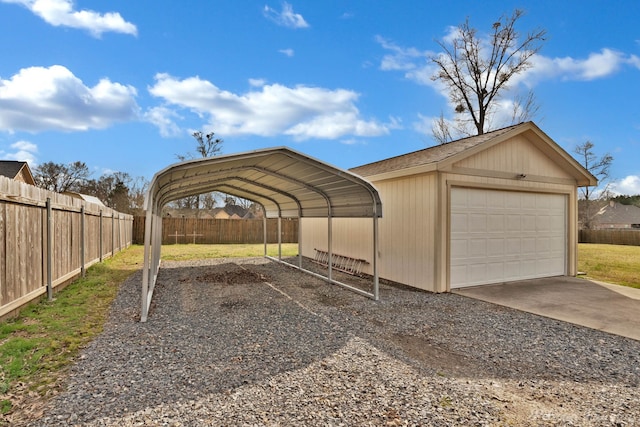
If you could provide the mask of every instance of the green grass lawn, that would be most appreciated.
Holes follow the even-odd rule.
[[[578,271],[586,273],[586,277],[592,279],[636,288],[640,288],[640,246],[634,246],[596,244],[579,244],[578,253]]]

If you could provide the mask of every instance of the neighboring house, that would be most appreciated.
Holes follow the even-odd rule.
[[[592,229],[627,229],[631,228],[636,229],[640,229],[640,208],[633,205],[625,205],[612,201],[611,201],[599,210],[592,218]]]
[[[213,212],[213,218],[216,219],[229,219],[230,217],[229,213],[228,213],[222,208],[214,208],[212,212]]]
[[[566,275],[573,276],[577,274],[577,190],[579,186],[595,185],[598,181],[574,159],[531,121],[480,135],[459,140],[354,168],[350,171],[367,179],[376,187],[382,200],[382,217],[379,221],[379,246],[377,263],[380,277],[411,286],[435,292],[444,292],[456,288],[534,278]],[[372,274],[372,241],[370,220],[335,218],[332,222],[332,239],[333,253],[369,261],[366,272]],[[303,218],[301,243],[303,256],[314,258],[316,249],[327,251],[327,219]]]
[[[27,162],[20,161],[6,160],[0,160],[0,176],[5,176],[11,179],[18,181],[23,182],[30,185],[36,185],[32,174]]]
[[[221,208],[214,208],[213,213],[214,218],[219,219],[243,219],[247,213],[247,209],[237,205],[228,205]]]

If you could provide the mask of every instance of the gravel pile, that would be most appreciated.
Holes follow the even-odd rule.
[[[227,259],[202,262],[163,263],[148,323],[139,323],[141,273],[135,274],[122,286],[104,331],[82,354],[70,373],[63,392],[50,403],[41,419],[30,422],[30,426],[259,426],[309,425],[314,426],[407,426],[505,426],[640,426],[640,342],[450,294],[432,294],[401,286],[381,285],[381,301],[375,302],[281,265],[261,259]]]

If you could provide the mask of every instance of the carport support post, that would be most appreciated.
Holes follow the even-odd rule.
[[[298,219],[298,260],[299,268],[302,269],[302,230],[301,217],[299,212]]]
[[[373,260],[374,283],[374,287],[373,292],[375,301],[379,301],[379,278],[378,271],[377,258],[379,250],[378,243],[378,217],[374,212],[373,221],[373,255],[372,262]]]
[[[331,211],[329,207],[329,214],[327,218],[328,222],[328,278],[330,282],[332,279],[332,220]]]
[[[153,240],[152,237],[152,228],[153,218],[151,208],[147,206],[147,211],[145,219],[145,227],[144,250],[143,270],[141,308],[141,322],[146,322],[147,318],[149,305],[148,302],[148,294],[150,277],[152,250],[151,244]]]

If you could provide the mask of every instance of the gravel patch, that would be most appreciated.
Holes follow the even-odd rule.
[[[41,419],[28,423],[32,426],[262,426],[308,425],[315,426],[453,426],[631,426],[640,424],[640,342],[452,294],[433,294],[401,286],[381,284],[381,301],[375,302],[282,265],[262,259],[225,259],[194,262],[163,262],[148,323],[139,323],[141,272],[134,275],[123,284],[103,333],[83,351],[66,379],[65,390],[50,402]],[[361,286],[368,286],[368,282],[349,277],[340,279]]]

